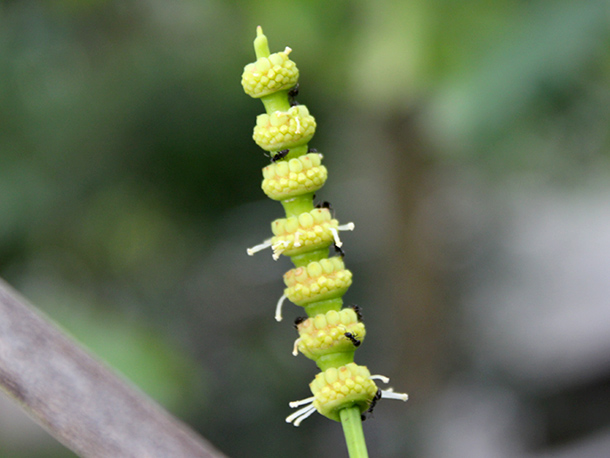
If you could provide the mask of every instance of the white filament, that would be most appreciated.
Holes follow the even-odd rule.
[[[293,423],[297,428],[301,422],[311,415],[316,411],[316,408],[311,404],[295,412],[286,418],[286,423]]]
[[[334,242],[337,247],[341,247],[343,243],[341,241],[339,237],[338,233],[336,229],[331,227],[332,228],[329,228],[333,236]]]
[[[389,383],[390,379],[388,377],[381,375],[371,375],[369,378],[372,380],[380,380],[384,383],[386,384]]]
[[[255,247],[249,248],[247,249],[247,253],[250,257],[256,253],[272,246],[271,241],[271,239],[266,239],[263,243],[253,246]]]
[[[391,399],[395,399],[405,401],[409,400],[408,399],[408,395],[404,393],[396,393],[391,389],[387,390],[382,390],[382,398]]]
[[[301,340],[300,337],[296,339],[293,346],[293,350],[292,352],[293,356],[297,356],[298,354],[298,344],[300,341]]]
[[[352,222],[346,223],[348,224],[338,226],[337,230],[338,229],[340,231],[353,231],[355,228],[355,224]]]
[[[305,404],[308,404],[313,403],[313,402],[315,398],[316,397],[312,396],[301,400],[295,401],[290,402],[289,405],[291,408],[295,408]]]
[[[271,246],[273,250],[273,256],[272,254],[273,259],[277,261],[282,253],[290,243],[291,242],[285,241],[278,241],[278,242],[272,245]]]
[[[287,297],[286,295],[282,295],[278,301],[276,306],[275,313],[275,320],[279,322],[283,320],[282,314],[282,310],[283,302],[285,301]]]

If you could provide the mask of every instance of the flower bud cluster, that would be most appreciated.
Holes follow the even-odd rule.
[[[271,164],[263,168],[262,188],[267,196],[282,203],[287,215],[272,222],[272,238],[248,251],[249,255],[271,246],[275,260],[284,255],[292,258],[295,267],[284,274],[285,289],[276,309],[276,320],[281,321],[281,306],[286,298],[296,305],[304,308],[309,317],[299,319],[294,323],[299,335],[294,344],[294,355],[298,352],[315,361],[321,371],[310,384],[313,397],[291,403],[292,407],[307,405],[285,419],[297,426],[302,420],[316,411],[336,421],[340,421],[340,410],[357,406],[361,413],[371,410],[382,395],[373,380],[377,379],[388,380],[382,376],[371,376],[367,368],[353,363],[354,352],[361,344],[366,334],[359,306],[342,308],[344,295],[352,283],[352,273],[345,268],[338,231],[354,229],[352,223],[341,226],[327,204],[314,208],[313,193],[323,187],[327,178],[327,170],[322,164],[322,155],[308,150],[307,144],[315,134],[316,122],[304,105],[291,103],[288,98],[295,95],[299,73],[295,64],[288,57],[290,47],[283,52],[270,54],[266,38],[259,26],[254,44],[258,61],[245,66],[241,84],[248,95],[262,100],[267,112],[258,116],[252,137],[263,150],[275,153]],[[328,257],[328,251],[331,246],[341,252],[341,256]],[[406,400],[406,395],[390,394],[387,396]]]
[[[338,227],[338,221],[332,218],[329,210],[323,208],[319,209],[315,208],[309,212],[304,212],[296,216],[277,219],[271,223],[271,228],[273,233],[272,244],[274,248],[274,253],[281,253],[289,256],[293,256],[306,253],[310,251],[327,248],[333,243],[334,239],[333,229],[336,231]]]
[[[290,301],[299,306],[304,306],[312,302],[332,299],[336,297],[342,297],[347,291],[352,282],[352,273],[345,268],[342,257],[333,257],[317,261],[313,261],[306,266],[297,267],[288,271],[284,276],[284,281],[287,287],[284,291],[284,293]]]
[[[310,141],[315,132],[316,124],[314,117],[310,115],[308,109],[303,105],[298,105],[290,108],[286,111],[276,111],[269,114],[262,114],[257,117],[256,125],[254,129],[253,138],[257,145],[267,151],[273,151],[292,148],[306,144]]]
[[[327,177],[327,169],[321,163],[321,155],[317,153],[311,153],[286,161],[281,161],[269,165],[263,168],[263,176],[262,189],[268,197],[274,200],[284,200],[299,196],[304,193],[317,191],[325,184]]]
[[[355,311],[349,307],[338,311],[332,310],[324,314],[318,314],[303,321],[296,326],[300,336],[296,342],[296,346],[301,353],[314,361],[321,357],[336,353],[343,353],[352,354],[362,341],[366,333],[364,324],[358,321]]]
[[[313,405],[322,415],[340,422],[339,411],[347,405],[357,405],[363,413],[367,410],[378,389],[372,379],[368,369],[364,366],[359,366],[353,362],[338,368],[330,368],[323,372],[317,374],[310,385],[314,398]]]
[[[241,82],[245,92],[252,97],[259,98],[274,92],[291,88],[298,82],[299,72],[294,62],[289,59],[288,55],[292,50],[286,47],[285,51],[272,54],[267,57],[263,56],[259,57],[256,62],[246,65],[243,73]]]

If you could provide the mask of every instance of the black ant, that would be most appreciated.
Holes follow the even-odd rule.
[[[372,414],[373,410],[375,407],[377,402],[381,399],[382,395],[382,393],[380,389],[378,389],[374,397],[370,402],[368,410],[367,410],[361,414],[361,421],[365,421],[367,418],[367,414]]]
[[[335,212],[331,204],[327,201],[322,201],[324,202],[317,203],[315,206],[315,208],[320,209],[325,208],[323,209],[328,209],[331,214],[332,214],[333,218],[335,217]]]
[[[358,321],[358,322],[362,322],[363,318],[362,312],[362,308],[359,306],[355,304],[351,304],[353,305],[349,305],[348,307],[353,309],[357,317]]]
[[[332,206],[329,201],[324,201],[315,205],[315,208],[325,208],[331,211],[333,210]]]
[[[315,148],[308,148],[308,153],[316,153],[319,151]]]
[[[298,326],[308,318],[306,317],[297,317],[294,322],[294,326],[298,331]]]
[[[291,108],[292,107],[299,105],[299,104],[295,99],[299,92],[299,83],[298,83],[288,91],[288,95]]]
[[[358,335],[354,333],[349,332],[345,332],[347,333],[344,333],[344,336],[350,340],[354,346],[355,347],[359,347],[361,344],[361,340],[359,340],[357,339]]]
[[[339,254],[340,257],[343,258],[345,257],[345,251],[340,247],[335,244],[334,243],[334,247],[335,253]]]
[[[271,158],[271,162],[274,163],[281,159],[285,158],[288,154],[290,151],[289,149],[285,149],[280,151],[279,151],[272,157]]]

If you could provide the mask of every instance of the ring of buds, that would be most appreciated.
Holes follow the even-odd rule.
[[[310,303],[315,302],[342,297],[347,291],[352,282],[352,273],[345,268],[342,258],[338,257],[334,257],[317,261],[313,261],[305,267],[303,266],[292,269],[284,274],[284,282],[287,287],[284,291],[284,293],[290,301],[299,306],[305,306]]]
[[[370,412],[381,397],[406,400],[408,395],[379,390],[373,379],[379,379],[387,383],[388,379],[382,376],[371,376],[368,369],[353,362],[355,350],[360,346],[367,332],[358,306],[342,308],[344,295],[352,283],[352,273],[345,268],[342,256],[328,258],[328,249],[332,246],[342,254],[339,231],[354,230],[353,223],[342,225],[332,216],[329,203],[314,208],[313,193],[323,187],[327,178],[327,170],[322,164],[322,155],[306,147],[315,133],[316,123],[306,106],[297,103],[292,99],[297,95],[298,69],[288,56],[291,50],[270,54],[266,37],[259,26],[254,44],[257,61],[245,66],[242,78],[242,86],[247,94],[262,101],[267,112],[258,116],[253,135],[255,141],[264,151],[275,152],[271,164],[263,168],[262,189],[269,198],[282,202],[287,217],[276,219],[271,225],[273,237],[247,251],[251,255],[266,248],[272,248],[273,258],[277,260],[282,255],[290,257],[295,266],[284,275],[286,288],[276,307],[276,320],[282,321],[281,309],[285,298],[304,308],[309,318],[298,319],[295,323],[299,335],[294,344],[293,354],[301,353],[316,362],[321,371],[310,384],[313,397],[291,403],[291,408],[306,405],[285,419],[296,426],[315,411],[335,421],[341,421],[340,411],[356,406],[361,415]]]
[[[273,200],[285,200],[303,195],[305,193],[312,193],[318,190],[325,184],[327,177],[327,169],[321,163],[321,155],[317,153],[310,153],[288,161],[283,161],[275,163],[263,168],[263,173],[264,179],[261,186],[266,195]]]

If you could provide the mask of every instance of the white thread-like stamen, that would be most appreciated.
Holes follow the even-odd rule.
[[[395,399],[405,401],[409,400],[408,399],[408,395],[404,393],[396,393],[391,389],[387,390],[383,390],[381,391],[382,395],[382,398],[391,399]]]
[[[293,347],[293,351],[292,352],[293,356],[298,356],[298,343],[299,343],[301,339],[300,337],[296,339],[295,340]]]
[[[285,421],[288,423],[292,423],[298,427],[302,421],[311,415],[316,411],[316,408],[311,404],[295,412],[286,418]]]
[[[307,411],[293,422],[294,427],[298,427],[301,423],[303,421],[310,416],[315,412],[316,412],[316,408],[312,405],[308,411]]]
[[[334,243],[336,246],[340,248],[343,244],[340,239],[338,232],[339,231],[353,231],[355,228],[355,223],[351,222],[344,225],[341,225],[336,228],[330,227],[329,229],[333,235]]]
[[[285,241],[278,241],[278,242],[272,245],[271,246],[273,250],[273,256],[272,254],[273,259],[277,261],[285,249],[290,243],[291,242]]]
[[[275,313],[275,320],[279,322],[283,320],[282,313],[282,309],[283,303],[287,297],[286,295],[282,295],[278,301],[276,306]]]
[[[293,246],[296,248],[301,246],[300,236],[300,232],[296,231],[294,235],[294,239]]]
[[[298,117],[295,117],[295,122],[296,120],[297,127],[295,131],[297,134],[301,133],[301,127],[300,122]]]
[[[351,222],[344,225],[341,225],[337,227],[337,230],[342,231],[353,231],[355,228],[355,224],[352,222]]]
[[[371,375],[369,378],[372,380],[380,380],[384,383],[386,384],[389,383],[390,379],[388,377],[381,375]]]
[[[337,247],[341,247],[343,243],[341,241],[339,237],[338,233],[336,229],[332,227],[329,228],[333,236],[334,242],[334,243]]]
[[[256,253],[272,246],[271,241],[271,239],[267,239],[262,243],[255,246],[247,249],[247,253],[250,257]]]
[[[305,404],[309,404],[313,402],[315,398],[315,396],[312,396],[301,400],[289,402],[289,406],[292,408],[295,408]]]
[[[290,47],[286,46],[284,52],[284,53],[288,55],[288,53],[289,55],[291,51],[292,53],[292,49]]]

